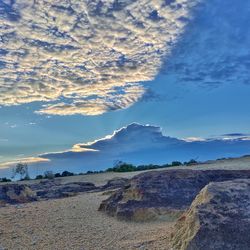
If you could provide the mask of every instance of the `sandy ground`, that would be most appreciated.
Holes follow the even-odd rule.
[[[102,213],[97,211],[100,202],[106,197],[99,193],[86,193],[75,197],[63,199],[36,202],[17,206],[9,206],[1,209],[0,214],[0,249],[13,249],[18,250],[35,249],[39,250],[43,249],[50,250],[78,249],[91,250],[108,249],[106,250],[129,249],[169,249],[168,243],[173,223],[162,221],[143,223],[138,223],[119,221]]]
[[[169,240],[174,222],[160,221],[142,223],[138,223],[119,221],[102,213],[97,211],[101,201],[107,197],[102,195],[102,193],[86,193],[73,197],[54,200],[42,201],[15,206],[10,205],[0,209],[0,249],[19,250],[33,249],[42,250],[58,250],[70,249],[77,250],[101,250],[137,249],[144,250],[148,249],[153,250],[170,249],[169,244]],[[187,168],[194,169],[250,169],[250,156],[238,159],[224,160]],[[62,178],[63,182],[82,181],[87,181],[95,183],[97,185],[103,185],[109,180],[115,177],[125,177],[129,178],[142,172],[134,172],[132,173],[111,173],[95,174]],[[176,167],[179,169],[183,167]]]

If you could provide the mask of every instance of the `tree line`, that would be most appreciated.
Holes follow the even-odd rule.
[[[77,174],[72,172],[66,171],[61,172],[63,173],[53,173],[53,171],[45,171],[43,175],[41,174],[37,175],[34,179],[52,179],[60,177],[65,177],[69,176],[82,175],[98,173],[109,172],[130,172],[148,170],[149,170],[172,167],[185,166],[190,166],[195,165],[200,163],[193,159],[189,160],[191,161],[186,162],[174,161],[171,163],[160,165],[155,164],[139,165],[138,166],[128,163],[121,161],[115,161],[114,166],[105,170],[97,171],[88,171],[85,173],[79,173]],[[31,180],[29,173],[28,165],[25,163],[18,163],[13,169],[13,173],[11,178],[14,179],[18,176],[20,181],[27,180]],[[12,180],[5,177],[1,178],[0,177],[0,182],[11,182]]]

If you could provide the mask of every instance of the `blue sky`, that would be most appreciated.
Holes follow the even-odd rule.
[[[100,7],[96,1],[87,1],[80,7],[76,1],[72,1],[72,6],[68,6],[65,1],[39,2],[38,6],[23,0],[12,1],[0,0],[0,11],[1,32],[0,53],[0,162],[71,148],[75,143],[92,141],[113,133],[113,131],[134,122],[157,125],[162,128],[163,134],[179,138],[196,137],[208,138],[228,133],[250,133],[249,123],[250,91],[250,29],[250,3],[243,0],[181,1],[181,7],[174,1],[156,1],[146,4],[145,0],[131,1],[108,1]],[[31,27],[29,22],[34,11],[38,14]],[[79,21],[86,17],[79,14],[81,9],[88,17],[88,22]],[[91,30],[93,26],[96,34],[89,33],[83,35],[83,30]],[[170,16],[173,23],[166,22]],[[74,30],[70,25],[75,23]],[[103,32],[104,28],[110,32]]]

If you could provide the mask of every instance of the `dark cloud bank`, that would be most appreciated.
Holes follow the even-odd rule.
[[[99,140],[85,144],[77,144],[67,151],[55,153],[49,153],[38,156],[51,161],[40,163],[33,163],[30,165],[33,174],[37,174],[49,169],[55,172],[67,170],[75,172],[83,172],[89,170],[101,170],[113,166],[114,160],[120,160],[136,164],[147,164],[151,163],[158,164],[162,164],[170,162],[174,160],[186,161],[192,158],[197,159],[201,161],[223,157],[235,157],[244,155],[250,153],[250,137],[243,136],[237,132],[238,137],[234,134],[233,138],[228,138],[228,136],[210,139],[189,138],[188,140],[174,138],[162,135],[160,127],[148,125],[142,125],[134,123],[116,131],[111,135]]]

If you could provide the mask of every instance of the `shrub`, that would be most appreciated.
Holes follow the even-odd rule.
[[[196,160],[192,159],[191,159],[191,160],[185,163],[185,165],[190,166],[199,164],[198,163]]]
[[[74,176],[74,173],[67,171],[63,171],[61,175],[63,177],[70,176]]]
[[[172,166],[168,164],[164,164],[160,167],[162,168],[166,168]]]
[[[106,172],[113,172],[113,168],[108,168],[107,167]]]
[[[106,169],[106,172],[124,172],[139,171],[155,169],[160,168],[164,168],[172,166],[168,164],[160,165],[153,165],[155,164],[143,165],[135,166],[131,164],[126,163],[121,161],[117,161],[116,165],[112,168],[110,168]],[[183,164],[179,162],[178,162],[174,162],[174,164]]]
[[[87,174],[93,174],[95,172],[91,171],[87,171]]]
[[[9,179],[5,177],[3,178],[2,179],[1,177],[0,182],[11,182],[11,179]]]
[[[31,180],[31,179],[28,173],[26,175],[22,180]]]
[[[121,161],[118,161],[114,164],[116,165],[112,168],[109,168],[105,171],[109,172],[113,171],[114,172],[128,172],[137,171],[137,167],[131,164],[126,163]]]
[[[44,178],[43,175],[37,175],[35,179],[43,179]]]
[[[173,161],[171,165],[174,166],[181,166],[183,164],[181,162],[177,161]]]

